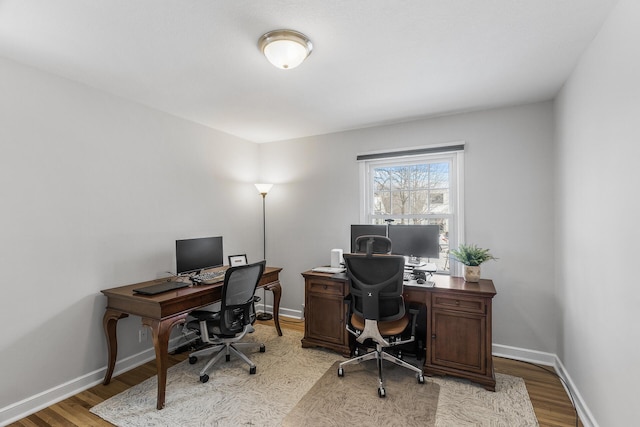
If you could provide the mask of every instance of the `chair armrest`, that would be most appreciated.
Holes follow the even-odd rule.
[[[190,316],[195,318],[199,321],[203,321],[216,320],[220,318],[220,313],[218,312],[214,312],[203,310],[197,310],[190,313],[189,314]]]

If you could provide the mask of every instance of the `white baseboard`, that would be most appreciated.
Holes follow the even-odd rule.
[[[499,357],[503,357],[520,361],[529,362],[552,367],[561,379],[562,384],[572,400],[580,419],[585,427],[598,427],[598,425],[583,399],[562,363],[556,354],[549,353],[496,344],[492,344],[492,355]]]
[[[106,366],[104,368],[91,372],[79,377],[0,409],[0,426],[4,426],[18,420],[47,407],[99,384],[103,381],[107,369]],[[116,361],[113,377],[139,366],[151,360],[155,359],[155,353],[153,347],[121,360]]]

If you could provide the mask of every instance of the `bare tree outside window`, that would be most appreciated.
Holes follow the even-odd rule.
[[[388,220],[393,220],[393,224],[431,224],[438,225],[440,229],[440,258],[436,260],[430,260],[438,265],[440,271],[449,272],[449,235],[454,213],[451,206],[452,160],[447,159],[438,161],[410,162],[400,165],[398,161],[370,165],[370,208],[369,215],[370,223],[377,224],[383,224]]]

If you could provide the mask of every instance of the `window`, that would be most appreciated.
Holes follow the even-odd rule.
[[[438,225],[440,230],[440,258],[427,260],[436,264],[439,272],[458,274],[450,262],[449,249],[457,247],[463,231],[462,188],[463,145],[435,148],[357,156],[361,163],[361,222],[368,224],[384,224],[388,220],[393,220],[393,224],[431,224]]]

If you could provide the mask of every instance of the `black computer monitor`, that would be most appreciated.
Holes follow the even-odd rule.
[[[439,258],[439,225],[415,225],[389,225],[388,232],[388,236],[391,240],[392,244],[392,253],[406,256],[412,258]]]
[[[223,254],[223,239],[221,235],[217,237],[212,237],[176,240],[176,264],[177,274],[181,274],[193,272],[214,267],[222,266],[224,261]]]
[[[351,252],[353,253],[357,252],[356,241],[357,237],[365,235],[372,235],[387,236],[387,225],[371,224],[365,224],[363,225],[351,225]]]

